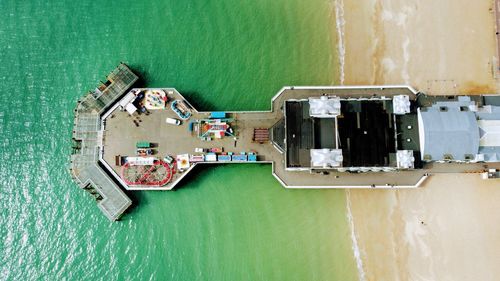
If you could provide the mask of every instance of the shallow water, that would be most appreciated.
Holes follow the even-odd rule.
[[[73,183],[67,171],[72,125],[72,113],[76,100],[90,89],[121,61],[126,62],[144,78],[146,85],[175,87],[201,109],[261,110],[270,108],[270,99],[282,86],[332,84],[336,76],[335,29],[330,3],[323,0],[233,1],[229,0],[209,1],[50,1],[0,1],[0,135],[0,280],[284,280],[356,280],[356,268],[351,251],[343,190],[285,190],[272,178],[270,165],[223,166],[200,169],[175,192],[136,192],[132,194],[137,206],[118,223],[110,223],[100,212],[90,197]]]

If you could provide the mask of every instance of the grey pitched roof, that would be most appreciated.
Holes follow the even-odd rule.
[[[465,160],[467,155],[475,156],[478,152],[479,148],[479,128],[477,123],[475,113],[468,111],[461,111],[456,108],[450,108],[446,111],[442,111],[437,107],[431,107],[424,111],[419,111],[419,121],[423,135],[421,135],[422,159],[427,155],[431,156],[431,160],[441,160],[445,159],[445,155],[451,155],[454,160]]]

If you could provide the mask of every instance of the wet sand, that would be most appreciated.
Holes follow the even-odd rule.
[[[345,23],[344,28],[345,62],[345,84],[409,84],[429,94],[478,93],[493,93],[498,89],[497,72],[497,50],[496,46],[494,0],[485,1],[449,0],[439,1],[425,0],[412,2],[400,0],[373,0],[347,1],[343,0],[343,6]]]
[[[419,190],[347,190],[347,204],[353,230],[353,249],[360,257],[358,264],[361,280],[493,280],[500,275],[500,197],[500,180],[484,181],[478,174],[450,175],[433,175]],[[423,92],[431,94],[464,94],[499,93],[499,88],[496,70],[498,66],[494,6],[494,1],[480,1],[450,0],[436,1],[426,0],[411,2],[400,0],[362,0],[358,1],[334,0],[340,49],[346,55],[340,58],[341,82],[346,85],[383,84],[408,84]]]

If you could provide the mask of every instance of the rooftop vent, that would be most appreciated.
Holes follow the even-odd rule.
[[[453,155],[449,154],[444,154],[443,156],[443,160],[448,161],[452,161],[453,159]]]

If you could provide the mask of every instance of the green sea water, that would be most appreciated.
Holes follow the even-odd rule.
[[[358,276],[352,252],[343,190],[284,190],[272,176],[270,165],[251,165],[223,166],[199,169],[174,192],[137,192],[130,194],[137,204],[119,223],[111,223],[102,215],[90,196],[73,184],[67,170],[71,143],[72,113],[76,100],[90,89],[121,61],[126,62],[144,78],[146,85],[175,87],[202,110],[265,110],[270,108],[270,98],[284,85],[326,85],[335,83],[336,64],[334,19],[330,1],[324,0],[220,0],[122,1],[0,0],[0,280],[356,280]]]

